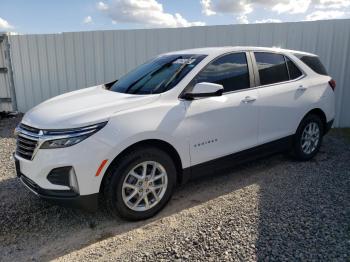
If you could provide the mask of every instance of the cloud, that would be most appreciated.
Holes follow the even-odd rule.
[[[92,17],[90,16],[88,16],[84,18],[83,23],[85,24],[89,24],[93,23]]]
[[[325,11],[318,10],[311,13],[306,16],[306,20],[309,21],[321,20],[332,19],[338,19],[344,17],[346,13],[342,11],[335,10]]]
[[[279,19],[269,19],[271,18],[268,19],[256,20],[255,23],[280,23],[283,22]]]
[[[156,27],[178,27],[201,26],[206,24],[203,22],[190,22],[185,19],[182,15],[178,13],[172,14],[164,12],[163,6],[155,0],[112,0],[107,3],[101,2],[97,4],[97,9],[104,13],[111,18],[113,23],[132,23]]]
[[[97,8],[102,11],[105,11],[109,9],[109,6],[106,4],[102,2],[100,2],[97,4]]]
[[[243,24],[249,24],[249,21],[247,16],[245,15],[240,15],[242,16],[238,16],[236,19],[238,23]]]
[[[350,7],[350,0],[241,0],[237,1],[229,0],[202,0],[200,1],[202,8],[202,13],[208,16],[218,14],[226,14],[245,15],[251,13],[255,7],[259,6],[264,8],[267,10],[271,10],[279,14],[285,13],[294,14],[298,14],[305,13],[312,7],[319,9],[337,9],[346,7]]]
[[[9,22],[4,19],[0,17],[0,30],[8,30],[14,28],[10,23],[9,25]]]
[[[321,9],[329,9],[327,8],[337,9],[341,8],[348,7],[350,6],[350,0],[318,0],[316,1],[315,2],[316,8]]]
[[[211,16],[216,14],[215,10],[214,12],[213,9],[211,0],[201,0],[200,3],[202,7],[202,13],[206,15],[207,16]]]
[[[308,9],[311,3],[311,0],[296,0],[292,1],[288,1],[284,3],[282,2],[277,4],[272,7],[272,10],[275,11],[280,14],[283,13],[288,13],[292,14],[305,13]]]
[[[201,0],[202,12],[204,14],[208,16],[213,15],[219,13],[243,14],[247,14],[253,11],[252,10],[252,9],[250,1],[246,0],[239,1],[225,0]]]

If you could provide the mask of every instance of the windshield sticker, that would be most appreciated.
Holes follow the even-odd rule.
[[[191,59],[186,59],[180,58],[176,60],[172,63],[175,64],[191,64],[195,61],[197,60],[193,58]]]

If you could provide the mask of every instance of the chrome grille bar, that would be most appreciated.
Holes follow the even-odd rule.
[[[37,148],[40,134],[40,130],[35,128],[21,124],[16,128],[15,132],[17,136],[16,151],[16,155],[28,160],[32,160],[34,156],[34,153]]]

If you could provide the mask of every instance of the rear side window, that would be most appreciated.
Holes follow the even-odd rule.
[[[314,56],[299,55],[295,55],[308,66],[315,72],[322,75],[328,75],[328,74],[325,68],[318,57]]]
[[[280,82],[289,81],[289,76],[288,71],[285,59],[283,55],[271,53],[257,52],[256,51],[255,56],[260,78],[260,85],[266,85]]]
[[[215,60],[205,67],[195,78],[193,84],[202,82],[206,82],[220,84],[224,86],[224,92],[229,92],[244,89],[250,88],[250,84],[249,73],[247,64],[246,53],[233,53],[221,57]]]
[[[288,70],[290,78],[290,80],[296,79],[300,77],[301,75],[302,77],[302,73],[296,65],[287,57],[285,57],[286,59]]]

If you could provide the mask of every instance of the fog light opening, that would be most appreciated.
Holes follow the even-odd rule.
[[[73,168],[71,168],[69,172],[69,186],[74,192],[79,193],[79,188],[75,172]]]

